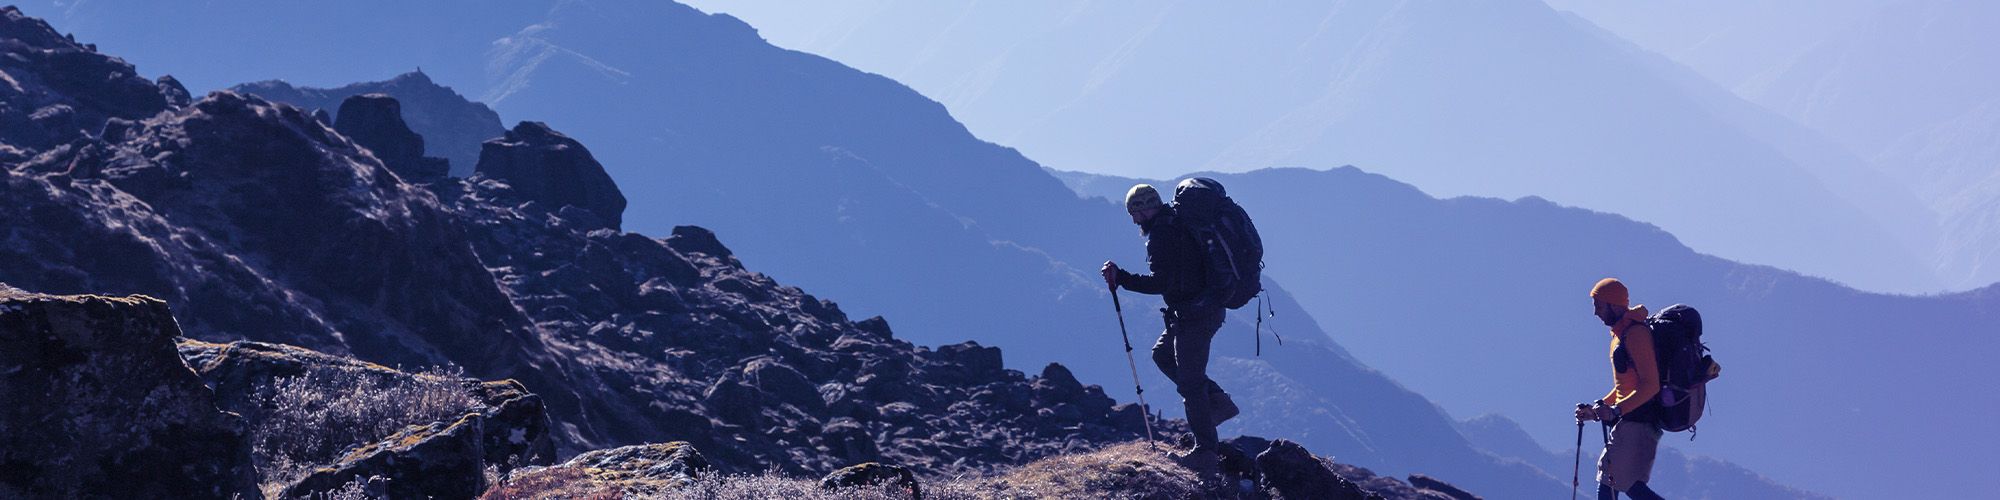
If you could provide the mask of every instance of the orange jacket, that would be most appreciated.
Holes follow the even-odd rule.
[[[1643,305],[1631,307],[1623,318],[1611,326],[1611,356],[1614,369],[1614,388],[1602,400],[1617,407],[1621,414],[1629,414],[1656,396],[1660,389],[1659,373],[1655,357],[1652,332],[1645,322],[1648,312]],[[1629,360],[1619,360],[1619,348],[1623,346]]]

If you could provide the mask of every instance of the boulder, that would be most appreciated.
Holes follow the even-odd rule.
[[[760,357],[747,362],[743,369],[744,376],[747,382],[776,401],[793,405],[810,413],[822,411],[825,407],[817,388],[805,376],[795,369],[771,357]]]
[[[982,346],[973,340],[961,343],[939,346],[931,356],[940,363],[948,374],[968,381],[977,380],[991,380],[997,378],[1004,369],[1001,350],[996,347]]]
[[[825,476],[820,482],[820,489],[828,490],[889,485],[914,500],[919,500],[923,497],[921,487],[912,472],[904,467],[874,462],[868,462],[839,469]]]
[[[551,424],[543,399],[538,395],[531,393],[517,380],[479,382],[471,389],[484,405],[483,444],[485,463],[505,472],[522,465],[545,465],[553,462],[556,455],[554,442],[551,438]]]
[[[757,428],[760,421],[761,395],[755,388],[742,382],[741,371],[732,370],[727,372],[707,387],[702,396],[702,403],[710,413],[723,422],[744,427]]]
[[[384,490],[390,498],[433,498],[454,499],[475,497],[485,489],[482,415],[470,412],[455,422],[437,422],[427,426],[413,426],[380,441],[354,450],[335,464],[317,470],[287,488],[285,494],[289,497],[307,497],[339,490],[359,478],[364,480],[378,476],[386,479]]]
[[[171,75],[163,75],[155,80],[155,85],[170,106],[176,108],[183,107],[193,102],[193,98],[184,85]]]
[[[183,362],[172,346],[180,331],[165,302],[148,297],[58,296],[32,294],[0,286],[0,402],[0,482],[0,497],[217,498],[259,496],[245,426],[240,417],[219,409],[215,396]]]
[[[359,145],[370,150],[386,166],[407,182],[420,183],[433,181],[447,177],[449,170],[448,162],[442,158],[424,157],[424,139],[410,129],[403,119],[401,105],[396,99],[385,94],[366,94],[349,97],[340,104],[334,128]]]
[[[1423,474],[1410,474],[1408,478],[1408,483],[1415,488],[1441,494],[1453,500],[1481,500],[1482,497],[1473,494],[1446,482]]]
[[[475,168],[475,176],[500,180],[510,185],[515,193],[526,200],[544,204],[552,211],[571,205],[590,210],[607,221],[614,230],[620,226],[627,201],[601,164],[579,143],[539,122],[523,121],[501,137],[486,141],[482,146],[479,163]]]
[[[556,466],[523,468],[509,475],[482,498],[497,499],[624,498],[659,498],[715,470],[692,444],[677,441],[661,444],[636,445],[588,452]]]
[[[822,443],[834,456],[849,462],[873,461],[880,458],[880,452],[874,439],[863,425],[853,418],[839,417],[829,421],[822,427],[820,439]]]
[[[714,233],[708,229],[697,226],[676,226],[665,241],[673,250],[683,253],[698,253],[722,260],[727,263],[736,263],[733,252],[721,243]]]
[[[1281,439],[1271,443],[1270,447],[1257,455],[1256,462],[1261,478],[1260,485],[1268,490],[1275,498],[1294,499],[1323,499],[1360,500],[1370,498],[1370,494],[1326,467],[1322,462],[1303,447],[1291,441]]]
[[[1040,378],[1035,380],[1032,385],[1034,389],[1034,398],[1038,406],[1053,406],[1058,403],[1071,402],[1082,396],[1084,389],[1082,385],[1067,368],[1058,363],[1051,363],[1042,370]]]
[[[601,480],[646,485],[640,490],[654,492],[684,484],[715,470],[697,449],[688,442],[636,445],[588,452],[577,456],[557,467],[585,469]]]

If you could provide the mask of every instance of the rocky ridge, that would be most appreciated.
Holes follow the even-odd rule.
[[[283,343],[387,365],[463,367],[474,378],[516,380],[543,398],[553,421],[550,435],[563,455],[609,446],[686,440],[703,447],[722,469],[823,471],[858,460],[893,460],[932,474],[983,470],[1139,437],[1139,411],[1069,377],[1048,381],[1003,368],[998,351],[970,344],[930,350],[895,339],[885,319],[851,320],[835,305],[748,270],[709,232],[690,226],[663,240],[615,230],[618,192],[580,144],[533,124],[489,146],[496,175],[412,185],[393,173],[378,154],[300,108],[224,90],[174,109],[155,84],[99,88],[35,86],[23,92],[71,102],[158,102],[158,113],[123,112],[80,127],[69,141],[37,150],[6,169],[0,191],[11,202],[0,208],[0,278],[20,287],[57,292],[146,293],[180,305],[175,317],[186,336],[211,342],[256,341]],[[42,22],[13,14],[3,30],[40,32],[8,43],[50,44],[128,75],[130,67],[61,38]],[[93,65],[5,67],[10,78],[27,86]],[[539,187],[562,185],[557,176],[603,179],[579,198]],[[1036,383],[1063,390],[1037,393]]]
[[[897,339],[882,317],[853,321],[836,305],[746,269],[712,232],[684,225],[664,239],[617,231],[622,197],[581,145],[535,123],[484,146],[510,165],[474,168],[485,175],[411,185],[384,162],[410,156],[373,151],[371,146],[407,150],[407,141],[356,140],[306,110],[234,92],[217,92],[192,102],[169,80],[142,85],[74,86],[75,72],[105,67],[110,82],[134,74],[129,67],[8,8],[2,25],[8,49],[38,57],[59,53],[83,63],[0,65],[14,85],[0,101],[98,106],[68,122],[38,121],[18,107],[1,110],[36,126],[12,137],[0,193],[12,202],[0,207],[0,279],[39,291],[148,293],[183,307],[150,313],[195,340],[179,348],[196,368],[162,361],[149,366],[161,376],[120,378],[128,383],[178,379],[191,402],[219,402],[187,413],[193,421],[271,420],[256,393],[316,371],[363,372],[390,379],[411,378],[377,364],[461,367],[474,378],[515,380],[469,387],[478,397],[458,413],[335,449],[343,455],[284,487],[293,494],[329,491],[372,475],[458,477],[474,483],[407,481],[371,486],[387,494],[459,495],[485,487],[479,468],[506,469],[609,446],[687,442],[717,471],[811,474],[858,462],[894,462],[925,476],[996,472],[1045,457],[1082,453],[1140,437],[1142,412],[1051,363],[1037,377],[1006,369],[998,349],[967,342],[930,349]],[[209,484],[245,492],[254,460],[231,450]],[[61,477],[9,473],[4,485],[25,491],[76,491]],[[347,132],[366,137],[408,137],[394,120],[359,119]],[[64,460],[90,449],[58,445],[33,460]],[[606,182],[579,191],[548,187],[600,177]],[[215,390],[187,386],[196,370]]]

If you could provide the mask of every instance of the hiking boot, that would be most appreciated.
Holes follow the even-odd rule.
[[[1208,448],[1196,447],[1185,451],[1168,453],[1168,458],[1175,463],[1193,472],[1205,482],[1220,477],[1220,469],[1219,458],[1215,450]]]
[[[1209,394],[1209,404],[1214,425],[1218,425],[1240,414],[1240,410],[1227,393],[1217,392]]]

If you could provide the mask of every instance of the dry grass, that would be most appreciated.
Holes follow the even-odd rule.
[[[1102,498],[1147,499],[1204,498],[1204,492],[1193,475],[1165,459],[1162,451],[1150,450],[1144,443],[1129,443],[1086,454],[1066,455],[1037,461],[1000,476],[926,480],[922,485],[924,498],[936,500],[1047,499]],[[623,484],[595,479],[587,470],[572,468],[551,468],[526,471],[488,491],[483,498],[494,500],[642,497],[646,498],[748,500],[778,499],[791,500],[900,500],[908,497],[891,486],[855,488],[828,491],[820,489],[817,480],[785,477],[774,472],[752,475],[710,475],[677,487],[629,495]]]
[[[508,479],[497,483],[480,497],[484,500],[580,499],[587,500],[610,500],[623,498],[617,486],[595,480],[586,470],[577,468],[559,467],[557,468],[535,469],[515,474]]]
[[[352,447],[377,441],[411,425],[421,425],[456,418],[480,403],[463,384],[462,371],[436,368],[409,375],[388,374],[369,370],[340,368],[314,371],[304,376],[280,378],[258,394],[257,415],[250,415],[253,451],[266,497],[308,474],[313,468],[333,463]]]
[[[998,477],[970,481],[959,487],[968,487],[969,498],[1123,498],[1168,499],[1199,498],[1205,494],[1196,475],[1168,460],[1163,449],[1156,451],[1142,443],[1132,442],[1111,447],[1092,453],[1063,455],[1034,462]]]

